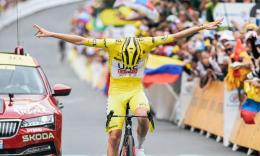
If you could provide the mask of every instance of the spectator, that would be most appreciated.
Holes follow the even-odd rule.
[[[222,79],[223,74],[220,67],[219,66],[217,62],[210,57],[210,54],[204,51],[205,52],[202,52],[200,60],[198,63],[197,68],[198,73],[201,78],[201,87],[203,87],[210,83],[210,82],[219,78],[220,79]]]
[[[226,80],[230,85],[230,89],[239,88],[243,86],[243,83],[249,70],[249,63],[251,60],[247,53],[248,52],[254,59],[256,55],[260,55],[257,52],[257,48],[259,44],[256,40],[252,41],[250,33],[253,31],[256,37],[260,31],[255,24],[247,24],[244,31],[241,26],[236,23],[232,23],[236,26],[233,32],[228,30],[220,31],[205,31],[178,42],[159,47],[151,53],[169,57],[183,61],[185,65],[185,71],[189,73],[191,77],[197,76],[201,78],[202,86],[204,86],[214,80],[223,80],[226,75]],[[183,1],[181,4],[180,1],[159,0],[153,0],[152,3],[160,15],[160,22],[157,23],[146,17],[144,13],[137,9],[131,8],[131,5],[125,5],[117,10],[112,10],[115,12],[112,21],[113,19],[115,23],[120,21],[120,27],[108,27],[104,26],[105,32],[107,33],[103,33],[97,29],[97,25],[102,25],[102,20],[100,19],[99,12],[102,12],[103,5],[99,1],[97,6],[96,1],[91,1],[85,6],[79,9],[79,10],[73,19],[72,26],[73,33],[79,34],[85,36],[92,35],[90,36],[102,37],[105,35],[108,37],[119,38],[125,35],[129,36],[156,36],[174,33],[202,22],[214,20],[212,14],[212,12],[218,1],[214,0],[214,1],[205,0],[201,1]],[[106,55],[97,55],[100,57],[92,57],[92,55],[86,55],[89,60],[95,60],[95,64],[98,62],[105,66],[103,61],[106,60]],[[237,41],[239,38],[241,42],[241,47],[240,52],[236,52]],[[233,75],[238,73],[242,73],[237,80]],[[94,50],[86,49],[85,47],[86,54],[90,53]],[[104,53],[99,50],[95,50],[95,53]],[[134,22],[130,23],[129,24],[129,20]],[[242,1],[246,3],[250,1]],[[92,21],[98,21],[96,23]],[[254,75],[252,71],[251,75]]]
[[[17,3],[18,2],[23,2],[27,0],[0,0],[0,14],[6,10],[10,8],[15,6]]]
[[[65,54],[66,48],[66,44],[63,40],[59,40],[58,44],[59,46],[60,57],[60,61],[63,63],[66,56],[66,52]]]

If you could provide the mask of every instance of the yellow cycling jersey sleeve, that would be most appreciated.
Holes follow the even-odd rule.
[[[163,35],[165,36],[150,37],[146,37],[142,38],[144,43],[142,44],[146,44],[148,45],[152,48],[154,48],[158,46],[171,43],[175,41],[175,39],[173,35]]]
[[[137,39],[140,45],[138,45],[144,49],[152,49],[160,45],[167,44],[174,42],[175,40],[173,35],[166,35],[164,36],[151,37],[147,37],[139,38]],[[126,40],[127,39],[118,39],[120,40],[112,39],[100,39],[86,38],[85,41],[84,45],[92,47],[103,48],[109,49],[110,50],[108,51],[113,50],[118,48],[118,46],[115,46],[119,44],[119,47],[123,45]]]
[[[116,40],[114,39],[98,39],[90,38],[86,38],[84,44],[86,46],[92,47],[101,48],[105,49],[110,47],[114,45],[116,42]]]

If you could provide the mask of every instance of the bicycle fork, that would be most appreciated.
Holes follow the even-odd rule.
[[[125,125],[125,130],[123,143],[122,147],[120,151],[120,156],[125,156],[127,155],[126,151],[127,152],[126,148],[130,146],[131,148],[131,146],[127,144],[129,144],[129,139],[131,139],[132,146],[133,149],[129,149],[127,150],[132,150],[134,155],[134,156],[136,155],[135,153],[136,149],[135,151],[135,146],[134,139],[132,135],[132,121],[130,116],[128,115],[127,114]]]

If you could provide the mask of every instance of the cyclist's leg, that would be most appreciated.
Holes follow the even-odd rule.
[[[122,131],[121,130],[123,126],[124,122],[124,118],[111,118],[111,120],[106,130],[108,133],[108,146],[107,155],[110,156],[118,156],[118,152],[121,136]],[[125,114],[125,101],[123,96],[111,96],[111,94],[108,98],[108,100],[107,113],[108,113],[112,110],[113,110],[115,115],[121,115]]]
[[[137,134],[138,146],[137,148],[140,149],[144,148],[142,146],[145,140],[145,138],[149,129],[149,122],[147,118],[138,118]],[[135,113],[136,115],[145,116],[147,115],[147,112],[150,111],[144,108],[137,108],[136,112]]]
[[[113,130],[109,132],[108,141],[107,155],[110,156],[117,156],[119,155],[118,151],[120,143],[121,136],[122,132],[123,131],[119,129],[115,130],[117,129]]]
[[[147,97],[146,98],[145,94],[143,90],[141,90],[135,94],[130,101],[130,106],[131,110],[135,115],[142,116],[147,116],[147,112],[150,111],[150,108]],[[149,129],[149,120],[146,118],[138,118],[137,135],[138,143],[138,147],[136,148],[142,148],[142,145],[144,141],[146,136]]]

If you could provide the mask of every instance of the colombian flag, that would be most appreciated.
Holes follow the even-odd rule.
[[[241,116],[243,120],[244,120],[246,124],[255,124],[255,118],[256,114],[260,112],[260,88],[257,88],[252,85],[248,82],[245,82],[244,85],[244,90],[247,95],[247,100],[242,104],[241,109]]]
[[[257,113],[260,112],[260,102],[254,101],[253,99],[249,99],[249,98],[242,104],[241,109],[241,116],[245,123],[248,124],[255,124],[255,120],[254,122]]]
[[[172,83],[176,82],[182,73],[182,69],[183,63],[182,61],[177,60],[167,57],[163,56],[151,55],[149,57],[145,71],[145,75],[143,81],[145,87],[148,87],[153,84],[161,84]]]

